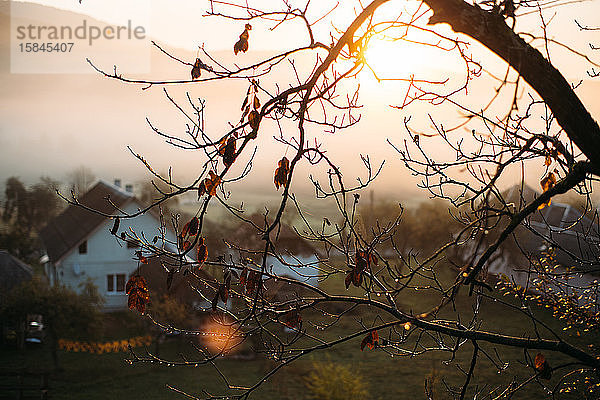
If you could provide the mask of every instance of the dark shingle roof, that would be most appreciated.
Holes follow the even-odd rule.
[[[538,192],[536,190],[525,184],[521,185],[515,185],[502,192],[502,197],[506,203],[513,203],[515,208],[520,209],[525,204],[529,203],[539,196]]]
[[[585,215],[573,205],[559,203],[553,199],[551,204],[537,210],[528,217],[526,224],[533,232],[521,228],[515,231],[520,248],[530,255],[543,256],[549,247],[555,247],[555,258],[557,262],[565,266],[572,267],[585,272],[597,270],[600,265],[600,225],[598,221],[598,215],[590,212]],[[516,185],[502,192],[503,197],[507,202],[513,202],[517,211],[519,210],[539,196],[538,192],[526,185]]]
[[[0,250],[0,293],[5,294],[9,292],[14,287],[26,280],[30,280],[33,275],[33,269],[28,265],[13,256],[4,250]]]
[[[45,228],[40,232],[40,236],[45,246],[48,256],[52,262],[57,262],[91,233],[99,225],[105,221],[106,217],[79,206],[70,205],[61,214],[51,220]],[[81,204],[105,214],[116,214],[118,209],[134,198],[132,194],[124,191],[103,181],[99,181],[89,191],[78,199]]]

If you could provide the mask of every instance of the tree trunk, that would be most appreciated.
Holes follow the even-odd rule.
[[[478,41],[504,60],[523,77],[526,82],[534,89],[549,107],[560,125],[569,137],[593,164],[595,174],[600,176],[600,128],[564,77],[539,51],[528,44],[507,25],[505,19],[499,12],[485,11],[477,5],[472,5],[460,0],[424,0],[434,13],[428,24],[447,23],[456,32],[465,34]]]

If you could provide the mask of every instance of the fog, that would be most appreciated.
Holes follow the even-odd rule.
[[[206,99],[206,134],[217,139],[239,120],[241,103],[245,95],[248,83],[243,79],[199,84],[154,86],[142,91],[143,85],[127,84],[106,78],[92,71],[83,58],[72,61],[85,64],[90,73],[59,73],[37,74],[11,73],[8,57],[10,44],[9,33],[10,24],[7,3],[3,2],[0,16],[2,63],[0,70],[0,86],[2,90],[0,101],[0,183],[10,176],[17,176],[26,182],[32,182],[43,175],[64,181],[68,172],[81,165],[87,166],[99,177],[108,180],[119,178],[127,183],[149,178],[144,166],[132,156],[128,146],[151,163],[155,171],[164,172],[171,168],[177,182],[191,183],[200,171],[204,158],[201,152],[178,149],[168,144],[149,127],[146,118],[166,134],[184,137],[187,118],[166,98],[165,91],[187,111],[191,111],[186,97]],[[329,133],[319,126],[311,126],[308,136],[312,144],[316,138],[340,167],[348,186],[353,186],[359,177],[364,180],[367,174],[360,156],[369,156],[374,168],[385,162],[381,174],[371,188],[380,195],[403,201],[426,197],[426,193],[415,186],[419,181],[406,170],[389,142],[401,148],[409,138],[404,127],[404,119],[411,116],[410,125],[424,132],[433,132],[432,120],[447,127],[461,123],[461,115],[449,105],[415,104],[402,111],[389,106],[401,103],[406,89],[403,83],[378,83],[370,77],[360,77],[352,85],[361,84],[360,101],[365,106],[358,111],[362,121],[353,128]],[[284,124],[281,132],[275,123],[265,122],[252,145],[256,147],[252,172],[244,181],[230,185],[231,192],[249,192],[278,197],[272,182],[277,160],[292,152],[272,137],[282,134],[289,139],[295,134],[295,123]],[[101,68],[111,73],[115,64],[126,73],[132,54],[146,54],[138,46],[149,46],[147,42],[124,48],[111,48],[104,42],[97,42],[84,54]],[[166,57],[152,48],[149,59],[141,59],[140,63],[149,62],[150,73],[124,75],[147,79],[188,79],[189,68]],[[83,16],[67,11],[23,2],[24,24],[50,17],[64,24],[77,24]],[[314,191],[308,178],[310,174],[324,180],[326,168],[311,166],[305,161],[294,178],[293,189],[308,196]],[[600,115],[600,104],[596,94],[600,89],[600,83],[585,81],[578,90],[582,99],[596,118]],[[235,59],[230,49],[211,53],[231,66],[234,62],[247,63],[275,53],[271,50],[252,51]],[[493,96],[494,83],[485,73],[472,87],[468,94],[482,104]],[[463,75],[456,69],[440,70],[429,66],[417,72],[425,77],[450,78],[448,85],[459,85]],[[274,70],[272,78],[260,82],[274,91],[275,83],[286,84],[294,81],[289,64],[283,63]],[[452,158],[453,153],[436,138],[425,138],[424,146],[436,156]],[[190,62],[197,56],[195,51],[162,44],[170,53]],[[306,76],[312,67],[312,61],[300,58],[297,64],[300,76]],[[249,160],[250,153],[236,161],[234,172],[240,172]],[[536,186],[542,166],[535,166],[530,183]],[[516,170],[503,184],[508,185],[521,176]],[[508,98],[499,100],[498,110],[505,106]],[[458,138],[467,132],[462,129],[453,134]],[[489,59],[489,64],[498,65],[498,61]],[[86,17],[90,24],[94,19]]]

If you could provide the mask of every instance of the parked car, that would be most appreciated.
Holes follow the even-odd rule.
[[[37,314],[28,315],[25,337],[25,342],[33,344],[42,344],[45,337],[45,333],[42,315]]]

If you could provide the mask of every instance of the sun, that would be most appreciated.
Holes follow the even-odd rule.
[[[394,40],[385,38],[373,37],[367,42],[364,52],[365,66],[364,75],[368,75],[375,80],[407,80],[431,68],[434,64],[435,56],[426,46],[398,39]]]

